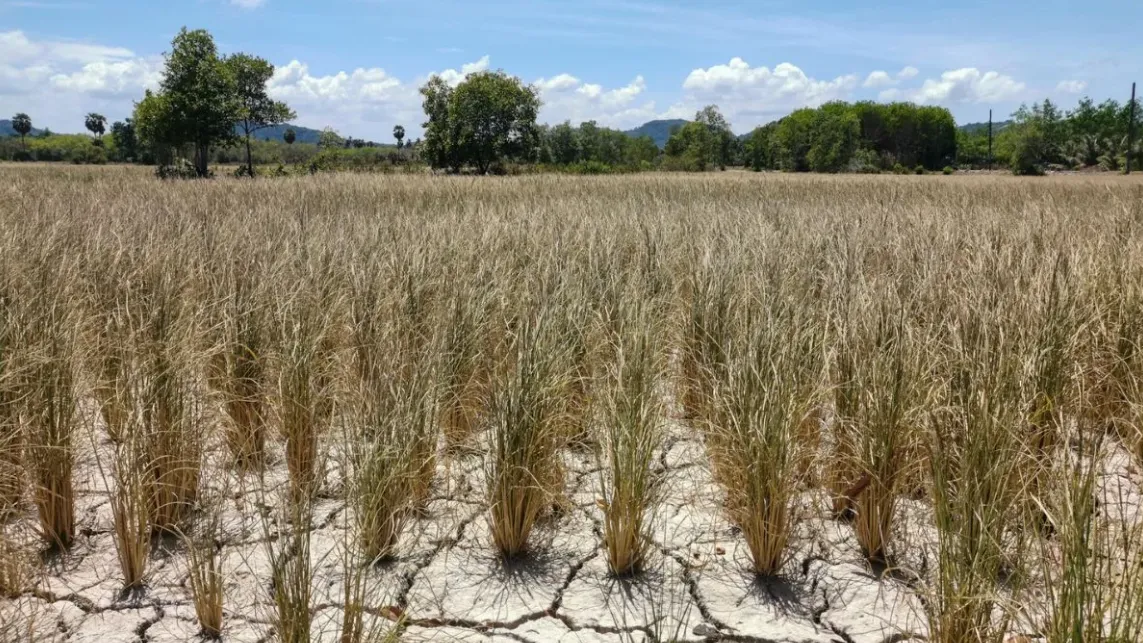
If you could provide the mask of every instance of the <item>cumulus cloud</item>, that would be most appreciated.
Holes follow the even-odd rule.
[[[781,62],[772,69],[764,66],[754,67],[741,58],[735,57],[727,64],[693,70],[683,82],[684,101],[668,110],[669,115],[683,115],[706,103],[717,103],[736,128],[740,130],[762,123],[801,107],[813,107],[829,101],[848,98],[859,82],[857,75],[847,75],[828,80],[815,79],[793,64]]]
[[[864,88],[878,88],[896,86],[902,81],[910,79],[916,76],[920,72],[917,68],[910,66],[906,66],[895,75],[891,75],[885,71],[879,70],[871,72],[866,78],[862,85]]]
[[[969,67],[943,72],[939,79],[926,79],[921,87],[912,89],[900,89],[894,88],[883,91],[880,95],[881,100],[908,100],[920,103],[941,104],[999,102],[1017,99],[1024,92],[1026,85],[1010,76],[994,71],[982,72],[978,69]]]
[[[304,62],[294,60],[277,68],[268,85],[270,96],[285,101],[299,114],[299,121],[316,127],[331,126],[344,132],[367,138],[386,140],[393,125],[401,124],[411,136],[418,136],[423,119],[419,89],[428,76],[405,81],[379,67],[363,68],[326,74],[314,74]],[[429,75],[439,76],[454,87],[469,75],[489,68],[490,60],[487,55],[478,60],[462,65],[460,69],[446,69]]]
[[[870,73],[865,80],[862,85],[867,88],[875,88],[889,86],[895,84],[895,80],[885,71],[878,70]]]
[[[1087,84],[1085,81],[1073,80],[1065,80],[1058,83],[1055,90],[1060,93],[1073,94],[1078,94],[1083,92],[1087,89]]]
[[[126,116],[132,108],[132,100],[141,96],[144,90],[158,86],[162,64],[160,57],[140,57],[129,49],[82,42],[32,38],[20,30],[0,32],[0,101],[32,115],[37,123],[67,130],[70,123],[75,131],[81,129],[83,115],[90,111],[101,111],[114,120]]]
[[[540,115],[540,121],[554,123],[569,120],[576,124],[589,120],[594,120],[605,126],[624,129],[636,126],[655,117],[655,101],[639,101],[640,96],[646,91],[646,82],[642,76],[638,76],[625,86],[609,90],[598,84],[588,83],[566,72],[550,78],[541,78],[534,83],[539,92],[543,104]]]

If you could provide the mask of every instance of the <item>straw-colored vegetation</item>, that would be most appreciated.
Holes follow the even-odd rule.
[[[43,548],[72,548],[86,530],[113,535],[125,587],[146,588],[158,536],[189,534],[164,546],[186,560],[195,611],[204,635],[223,633],[238,606],[226,604],[225,538],[237,524],[261,524],[261,548],[273,571],[258,587],[278,641],[310,641],[320,611],[338,606],[341,641],[366,640],[386,598],[370,595],[383,561],[400,558],[458,479],[473,489],[489,534],[480,545],[513,559],[549,546],[539,535],[572,511],[592,516],[608,569],[617,576],[639,576],[657,557],[667,450],[675,439],[701,439],[726,530],[744,546],[732,564],[760,576],[787,574],[811,513],[838,526],[858,559],[899,572],[922,599],[930,641],[999,641],[1014,631],[1058,641],[1137,640],[1143,627],[1143,528],[1137,507],[1143,455],[1143,191],[1131,179],[1064,177],[1028,183],[1011,177],[794,177],[766,175],[484,178],[328,176],[259,181],[160,182],[128,171],[29,167],[8,171],[0,188],[0,512],[11,513],[0,535],[0,592],[22,595],[32,541],[6,537],[21,525],[36,528]],[[318,568],[338,565],[349,581],[319,607]],[[345,530],[334,555],[313,535],[319,524]],[[598,481],[590,498],[571,492],[572,478]],[[568,464],[586,460],[597,466],[574,477]]]

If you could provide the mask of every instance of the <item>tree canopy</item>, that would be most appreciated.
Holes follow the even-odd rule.
[[[424,110],[428,120],[424,123],[425,135],[424,156],[431,166],[456,172],[467,166],[483,174],[509,160],[528,160],[535,155],[539,132],[536,123],[540,103],[536,89],[501,71],[473,73],[454,88],[439,77],[432,77],[421,89]]]

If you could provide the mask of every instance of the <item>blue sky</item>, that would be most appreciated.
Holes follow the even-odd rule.
[[[948,106],[961,123],[986,119],[990,107],[1002,118],[1022,102],[1050,97],[1070,107],[1081,95],[1126,100],[1131,80],[1143,80],[1143,40],[1137,34],[1143,19],[1143,1],[1105,0],[1099,4],[1060,0],[961,1],[889,0],[873,3],[833,0],[778,2],[651,0],[618,1],[426,0],[189,0],[180,3],[157,0],[0,0],[0,119],[21,110],[55,131],[81,131],[83,113],[99,110],[113,120],[129,115],[133,101],[161,78],[162,55],[180,26],[209,29],[224,53],[244,51],[265,57],[279,67],[271,91],[294,106],[300,124],[376,140],[389,140],[393,124],[402,123],[415,137],[423,120],[416,88],[434,72],[456,82],[475,69],[503,69],[537,85],[544,101],[541,121],[590,120],[625,129],[657,117],[688,117],[705,104],[717,103],[740,133],[798,108],[836,99],[908,100]]]

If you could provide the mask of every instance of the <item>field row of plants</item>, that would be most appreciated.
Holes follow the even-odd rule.
[[[1033,184],[995,178],[944,181],[746,176],[531,177],[515,179],[308,177],[284,181],[165,184],[124,173],[27,167],[5,183],[0,203],[0,499],[9,527],[0,533],[0,595],[19,597],[34,586],[33,546],[8,536],[18,524],[35,524],[42,547],[65,552],[77,536],[77,482],[83,453],[94,452],[112,512],[120,578],[128,589],[146,582],[154,534],[176,534],[187,552],[197,615],[205,633],[220,632],[223,612],[213,494],[235,484],[279,497],[281,539],[267,539],[274,561],[275,632],[281,641],[308,641],[311,586],[307,534],[316,497],[345,500],[352,568],[391,556],[440,481],[440,467],[463,454],[479,455],[491,548],[508,559],[530,553],[533,528],[560,503],[567,486],[562,453],[593,453],[599,465],[602,546],[613,575],[640,574],[663,493],[654,465],[669,421],[681,417],[702,440],[730,522],[742,533],[756,575],[783,574],[802,493],[825,493],[835,519],[850,522],[862,554],[878,569],[916,549],[932,550],[931,568],[906,570],[924,601],[931,641],[1000,641],[1011,630],[1043,635],[1052,641],[1133,641],[1143,636],[1143,528],[1124,499],[1106,497],[1105,469],[1119,457],[1143,467],[1143,203],[1137,184],[1063,179]],[[369,597],[360,584],[347,591],[343,640],[362,640]],[[902,498],[923,500],[932,539],[905,533],[894,521]],[[280,487],[267,478],[280,463],[288,473]]]

